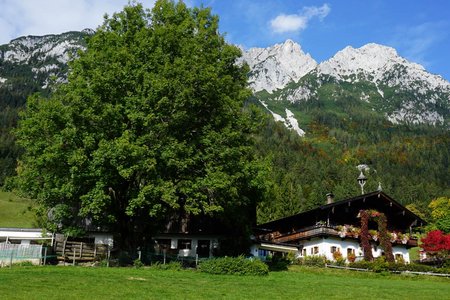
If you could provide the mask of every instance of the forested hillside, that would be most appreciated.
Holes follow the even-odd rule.
[[[370,169],[366,174],[368,178],[365,191],[375,191],[380,183],[383,190],[403,204],[413,204],[420,210],[427,213],[430,200],[442,195],[450,195],[449,183],[450,179],[449,160],[450,138],[447,129],[425,125],[394,125],[378,114],[362,108],[346,99],[341,102],[309,102],[298,104],[284,103],[291,111],[295,112],[301,122],[301,127],[308,133],[303,137],[299,137],[297,133],[288,129],[280,122],[276,122],[268,116],[265,126],[258,137],[257,150],[261,156],[269,159],[271,163],[270,192],[265,202],[259,206],[258,217],[261,222],[289,215],[326,203],[326,193],[333,192],[338,200],[361,193],[356,179],[359,174],[357,166],[366,163]]]

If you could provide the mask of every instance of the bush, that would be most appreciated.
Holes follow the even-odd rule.
[[[389,264],[384,257],[379,257],[373,261],[371,265],[371,270],[378,273],[388,271],[389,269]]]
[[[328,264],[328,262],[325,256],[305,256],[304,258],[300,258],[295,261],[295,265],[296,264],[307,266],[320,267],[324,267],[327,262]]]
[[[372,263],[368,261],[360,260],[362,261],[356,261],[348,264],[349,267],[355,268],[366,269],[370,269],[370,267]]]
[[[355,262],[349,264],[349,267],[357,268],[368,269],[372,271],[380,273],[381,272],[392,271],[403,272],[405,271],[418,272],[446,273],[450,274],[450,269],[446,268],[438,268],[426,265],[420,264],[414,264],[390,263],[386,262],[383,258],[379,258],[372,262],[364,261]]]
[[[337,258],[334,263],[335,265],[340,266],[346,266],[346,262],[345,258],[341,257],[342,258]]]
[[[243,256],[239,256],[237,257],[229,257],[215,258],[203,261],[199,265],[198,269],[202,272],[213,274],[223,274],[246,275],[266,275],[269,273],[269,269],[267,265],[258,259],[247,259]]]
[[[139,259],[135,259],[133,262],[133,266],[136,268],[140,268],[144,266],[144,265],[140,259],[138,258]]]

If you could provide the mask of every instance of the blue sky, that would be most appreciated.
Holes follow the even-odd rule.
[[[353,0],[333,0],[329,1],[297,0],[186,0],[187,5],[202,5],[212,7],[213,13],[219,15],[221,32],[226,34],[226,39],[231,43],[239,44],[246,48],[255,47],[265,47],[291,39],[299,43],[303,49],[319,62],[328,59],[338,51],[349,45],[356,47],[373,42],[396,48],[400,55],[414,62],[420,63],[429,71],[450,80],[450,0],[375,0],[371,1]],[[28,34],[38,35],[90,28],[95,28],[101,24],[103,14],[120,10],[129,1],[125,0],[0,0],[0,44],[8,43],[11,39]],[[145,7],[151,7],[154,1],[141,1]]]

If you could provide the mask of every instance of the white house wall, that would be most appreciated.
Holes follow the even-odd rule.
[[[397,246],[393,246],[393,252],[394,258],[397,254],[401,254],[402,255],[404,260],[406,263],[410,263],[410,258],[408,249],[405,248],[407,247]]]
[[[210,258],[212,255],[213,249],[218,247],[219,243],[217,237],[213,236],[193,236],[195,235],[190,236],[173,234],[174,235],[166,234],[164,235],[156,236],[152,239],[158,240],[156,239],[170,239],[170,249],[178,249],[178,241],[181,240],[187,240],[185,239],[191,240],[191,249],[179,249],[178,254],[181,257],[195,257],[197,252],[198,242],[200,240],[210,240]]]
[[[329,260],[334,260],[333,255],[331,252],[331,247],[337,247],[337,248],[345,259],[347,258],[347,249],[349,248],[353,249],[356,256],[362,256],[363,253],[357,241],[336,239],[330,238],[319,238],[315,239],[312,239],[308,241],[304,241],[299,244],[303,244],[303,249],[306,249],[306,255],[309,256],[311,255],[311,250],[315,247],[319,247],[319,253],[314,255],[318,255],[325,256]],[[303,258],[303,253],[299,256]]]
[[[311,249],[315,247],[319,247],[319,253],[314,255],[321,255],[325,256],[329,260],[334,260],[333,255],[331,252],[331,247],[335,246],[342,254],[343,258],[347,259],[347,249],[349,248],[353,249],[355,254],[357,258],[362,259],[363,257],[363,249],[359,246],[359,241],[353,240],[346,240],[332,238],[322,238],[312,239],[309,241],[303,241],[302,243],[306,252],[307,256],[311,255]],[[394,258],[396,254],[401,254],[405,262],[410,263],[409,253],[405,246],[394,245],[393,249]],[[374,258],[382,256],[383,249],[378,245],[374,248],[372,244],[372,254]],[[302,257],[302,253],[301,255],[298,257]]]
[[[363,249],[359,246],[359,241],[355,240],[343,239],[345,240],[329,237],[327,238],[317,238],[309,240],[306,240],[299,242],[299,245],[303,245],[303,249],[295,254],[297,258],[305,257],[304,256],[302,251],[306,250],[306,256],[316,255],[317,256],[325,256],[329,260],[334,260],[333,255],[331,251],[331,247],[336,247],[341,253],[343,258],[347,260],[347,249],[349,248],[353,250],[358,260],[363,260]],[[409,253],[405,246],[393,245],[393,250],[394,258],[397,254],[401,254],[405,262],[408,263],[410,262]],[[381,257],[383,249],[378,245],[372,248],[372,253],[374,258]],[[258,256],[259,251],[259,246],[260,245],[256,244],[251,247],[251,252],[254,256]],[[311,254],[314,249],[314,247],[318,247],[318,253],[314,254]]]

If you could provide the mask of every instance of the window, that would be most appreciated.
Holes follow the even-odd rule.
[[[335,246],[331,246],[330,250],[332,254],[333,253],[338,252],[338,248]]]
[[[267,250],[263,249],[258,249],[258,256],[261,257],[266,257],[270,254],[269,253]]]
[[[170,249],[171,245],[171,239],[156,239],[155,242],[155,251],[158,252],[163,251],[165,249]]]
[[[316,245],[313,249],[313,254],[318,254],[319,252],[319,247],[317,246]]]
[[[192,241],[189,239],[179,239],[178,242],[178,249],[191,249],[191,247]]]
[[[395,260],[398,261],[403,261],[404,260],[403,255],[404,254],[400,254],[398,253],[396,254],[395,255]]]
[[[307,256],[307,251],[305,247],[302,251],[302,255],[305,256]]]
[[[347,248],[347,256],[351,254],[355,254],[355,249],[351,248]]]

